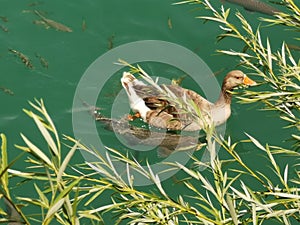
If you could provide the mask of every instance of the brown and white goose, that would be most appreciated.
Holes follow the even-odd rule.
[[[141,81],[136,79],[131,73],[124,72],[121,81],[122,85],[127,93],[132,111],[136,113],[147,123],[151,126],[172,130],[181,130],[192,131],[201,130],[205,125],[210,124],[217,126],[224,123],[229,117],[231,113],[231,95],[230,91],[234,88],[240,85],[247,85],[251,86],[256,85],[256,82],[252,80],[241,71],[237,70],[233,70],[226,75],[223,81],[220,95],[218,99],[214,104],[210,102],[195,92],[191,90],[183,88],[177,85],[171,85],[165,86],[178,98],[192,100],[200,113],[199,118],[189,116],[187,112],[179,107],[169,102],[158,89]]]

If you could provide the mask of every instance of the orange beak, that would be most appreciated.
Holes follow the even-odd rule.
[[[257,84],[256,82],[250,79],[250,78],[245,75],[243,80],[243,84],[251,86],[253,86]]]

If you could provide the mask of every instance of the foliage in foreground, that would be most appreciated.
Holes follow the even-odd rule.
[[[267,110],[274,110],[280,113],[280,118],[290,123],[290,127],[295,127],[299,132],[300,128],[300,117],[299,113],[300,109],[300,88],[299,84],[300,80],[300,70],[299,61],[295,60],[287,43],[283,42],[280,50],[272,50],[271,37],[263,40],[261,36],[260,27],[255,30],[240,12],[236,12],[235,16],[241,24],[232,24],[229,19],[231,15],[230,9],[226,9],[222,6],[220,11],[215,9],[208,0],[187,0],[176,4],[190,3],[201,5],[211,12],[212,16],[199,16],[200,19],[217,22],[222,33],[217,37],[219,41],[225,38],[231,38],[241,42],[244,46],[240,49],[219,50],[216,51],[231,56],[238,57],[241,65],[251,71],[262,79],[261,84],[265,87],[263,91],[244,91],[243,96],[239,98],[242,103],[249,103],[260,102],[264,103]],[[268,25],[285,25],[297,31],[300,29],[300,10],[293,0],[283,0],[282,3],[291,13],[280,12],[274,15],[274,18],[270,19],[262,18],[262,20],[271,24]],[[300,147],[300,138],[297,133],[293,135],[296,142],[296,148]],[[299,38],[295,37],[294,38],[299,41]]]
[[[25,146],[15,146],[26,154],[28,166],[22,171],[12,169],[14,164],[18,159],[8,162],[5,134],[1,134],[1,162],[0,173],[1,191],[0,196],[10,208],[10,214],[1,209],[1,214],[7,218],[0,218],[1,223],[16,221],[20,224],[51,224],[55,222],[62,224],[104,224],[102,217],[106,213],[116,214],[115,223],[146,224],[262,224],[266,221],[273,223],[288,224],[299,223],[300,200],[299,189],[300,179],[299,164],[291,165],[282,161],[278,164],[279,156],[299,157],[299,153],[289,149],[262,144],[249,134],[246,140],[232,142],[230,137],[225,139],[211,132],[212,141],[206,146],[212,153],[216,142],[230,155],[231,170],[225,165],[229,162],[215,157],[204,174],[200,172],[197,166],[202,164],[198,158],[193,158],[195,167],[191,168],[175,162],[169,166],[175,169],[180,169],[185,172],[188,179],[182,180],[187,191],[172,198],[172,190],[166,190],[158,175],[152,171],[150,166],[143,167],[136,161],[130,159],[116,150],[107,147],[107,155],[102,155],[70,137],[65,136],[61,138],[42,101],[31,103],[32,110],[25,110],[35,123],[47,147],[39,147],[25,135],[21,134]],[[263,102],[267,108],[278,111],[281,118],[288,121],[293,128],[299,129],[299,66],[294,59],[287,45],[283,43],[281,50],[277,52],[272,52],[270,39],[264,46],[259,30],[255,31],[239,12],[236,15],[242,25],[241,31],[228,21],[230,11],[222,8],[220,12],[213,8],[208,1],[186,1],[204,5],[213,15],[202,18],[219,22],[224,33],[220,37],[236,38],[244,42],[247,47],[242,50],[221,50],[220,52],[238,57],[244,66],[254,71],[270,87],[269,91],[251,92],[246,90],[240,99],[244,102]],[[245,141],[252,143],[254,149],[258,150],[266,159],[274,176],[270,176],[247,165],[247,161],[238,154],[241,143]],[[36,194],[31,197],[32,193],[14,198],[10,185],[11,181],[17,177],[25,180],[31,184]],[[95,163],[73,167],[68,164],[77,150],[86,151],[95,157]],[[135,187],[135,179],[133,170],[154,183],[154,187],[151,191],[141,190]],[[290,4],[294,1],[286,0],[284,2],[295,12],[293,19],[299,19],[296,6]],[[123,162],[126,166],[123,174],[118,173],[116,162]],[[104,204],[100,200],[108,195],[112,203]],[[25,213],[25,208],[36,210],[34,214]],[[274,20],[280,21],[288,16],[276,16]],[[299,135],[293,134],[297,145],[299,146]],[[62,158],[62,152],[68,152],[66,156]],[[276,23],[289,26],[290,23]],[[21,209],[20,204],[27,206]]]
[[[29,154],[26,172],[10,169],[6,161],[6,139],[2,133],[2,161],[1,175],[2,197],[10,200],[11,208],[17,211],[17,216],[7,215],[10,221],[21,221],[25,224],[29,224],[29,221],[37,221],[41,224],[49,224],[55,220],[61,224],[85,224],[80,222],[89,219],[98,224],[102,224],[102,218],[99,213],[115,213],[119,216],[115,223],[126,221],[130,224],[234,224],[246,223],[260,224],[264,221],[273,219],[285,224],[289,224],[293,221],[299,220],[299,187],[300,173],[292,173],[294,177],[289,177],[290,168],[288,164],[282,170],[277,164],[274,155],[279,153],[299,157],[299,153],[293,152],[275,147],[263,146],[255,139],[249,135],[249,140],[267,157],[274,174],[278,179],[272,180],[262,173],[249,168],[234,149],[239,147],[239,143],[231,143],[230,137],[226,140],[217,139],[240,167],[240,169],[229,170],[224,166],[227,162],[216,158],[210,167],[206,176],[199,171],[174,162],[173,167],[182,169],[190,179],[183,181],[187,189],[191,191],[189,195],[179,195],[175,198],[169,197],[171,193],[164,189],[158,175],[153,173],[150,166],[146,168],[115,150],[107,148],[107,155],[101,155],[69,137],[65,137],[65,141],[59,139],[55,127],[46,111],[42,101],[30,105],[40,113],[40,115],[28,110],[27,114],[33,118],[49,149],[48,154],[23,135],[22,136],[26,146],[16,146]],[[14,176],[31,180],[38,198],[32,198],[32,192],[26,196],[18,196],[16,200],[11,197],[9,186],[9,177]],[[88,162],[88,168],[84,165],[67,172],[67,166],[73,154],[78,149],[86,151],[95,156],[95,163]],[[135,179],[132,174],[134,170],[154,183],[156,188],[151,191],[142,191],[134,186]],[[37,206],[41,210],[34,214],[24,215],[16,202],[24,204],[28,207]],[[111,204],[102,205],[96,202],[107,192],[111,194]],[[68,153],[64,160],[61,159],[61,143],[68,141],[72,146],[66,146]],[[126,166],[125,174],[119,174],[115,162],[123,162]],[[260,183],[253,189],[247,181],[250,177]],[[202,164],[197,158],[192,158],[197,166]],[[294,170],[298,171],[296,164]]]

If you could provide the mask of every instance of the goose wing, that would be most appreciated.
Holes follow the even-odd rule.
[[[164,95],[156,88],[152,86],[144,85],[134,85],[133,87],[137,95],[143,99],[148,107],[155,110],[165,108],[170,106],[170,103]],[[181,98],[185,98],[188,100],[192,100],[197,106],[201,111],[206,111],[210,109],[212,105],[212,103],[194,91],[192,90],[186,89],[176,85],[169,85],[165,86],[159,86],[163,89],[165,87],[171,91],[176,97]]]

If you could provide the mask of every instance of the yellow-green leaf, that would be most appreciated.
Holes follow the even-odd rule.
[[[55,214],[60,209],[63,204],[65,200],[63,197],[62,199],[58,200],[55,204],[50,207],[48,211],[44,221],[43,224],[44,225],[46,225],[50,223]]]
[[[1,164],[0,173],[3,175],[0,177],[1,181],[1,186],[2,186],[4,190],[6,195],[9,197],[8,182],[9,184],[7,168],[8,164],[7,159],[7,142],[6,137],[5,135],[1,133],[1,142],[2,140],[1,149]],[[6,170],[5,172],[3,171]]]
[[[35,114],[32,114],[32,117],[34,120],[41,133],[49,146],[52,150],[56,157],[57,156],[60,160],[60,154],[58,149],[50,134],[46,128],[45,128],[43,124],[38,118]]]
[[[29,148],[31,153],[32,152],[36,157],[37,157],[46,163],[48,166],[53,167],[53,166],[49,158],[37,147],[30,141],[21,133],[21,136],[24,141]]]

